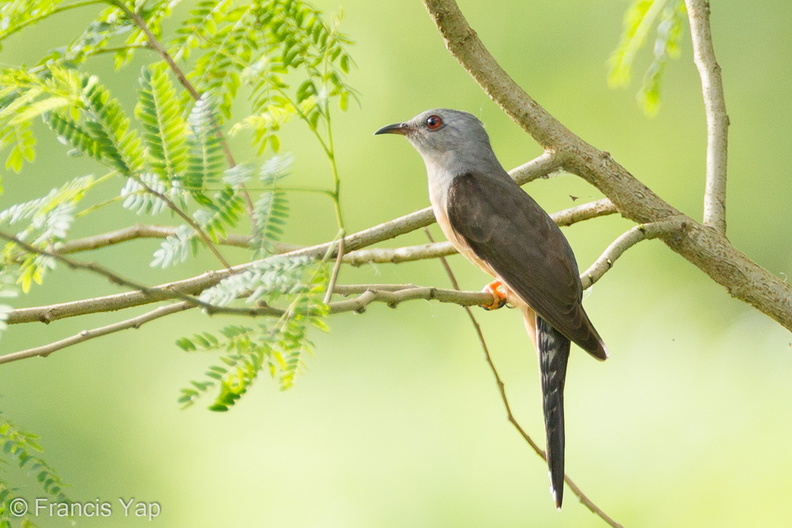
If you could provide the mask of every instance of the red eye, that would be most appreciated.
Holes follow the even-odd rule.
[[[425,120],[426,125],[429,130],[437,130],[443,126],[443,121],[439,116],[435,115],[431,115]]]

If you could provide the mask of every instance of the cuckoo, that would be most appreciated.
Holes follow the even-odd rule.
[[[445,236],[463,256],[496,279],[485,288],[493,294],[495,302],[486,308],[497,308],[507,302],[520,310],[538,355],[547,443],[546,455],[555,505],[560,509],[563,497],[565,436],[563,395],[567,364],[571,341],[599,360],[607,359],[606,348],[582,306],[582,287],[575,257],[565,236],[544,210],[515,183],[496,158],[482,123],[473,114],[449,109],[433,109],[422,113],[408,121],[389,125],[377,130],[375,134],[399,134],[405,136],[421,155],[427,168],[430,199],[435,217]]]

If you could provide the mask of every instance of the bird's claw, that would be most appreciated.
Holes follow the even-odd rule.
[[[486,310],[495,310],[501,308],[507,304],[506,294],[503,288],[503,284],[499,281],[493,281],[485,286],[482,291],[490,293],[493,297],[493,302],[489,304],[480,305]]]

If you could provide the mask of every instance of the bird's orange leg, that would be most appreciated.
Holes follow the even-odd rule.
[[[501,308],[506,305],[507,301],[506,294],[504,290],[504,286],[502,282],[496,280],[485,286],[482,291],[490,293],[494,297],[493,303],[481,305],[485,310],[493,310]]]

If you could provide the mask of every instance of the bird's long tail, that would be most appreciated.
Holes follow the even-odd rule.
[[[567,365],[570,349],[570,341],[541,318],[536,316],[536,342],[539,358],[543,403],[544,416],[547,440],[546,447],[551,484],[556,507],[560,509],[562,504],[564,484],[564,458],[565,440],[563,395]]]

